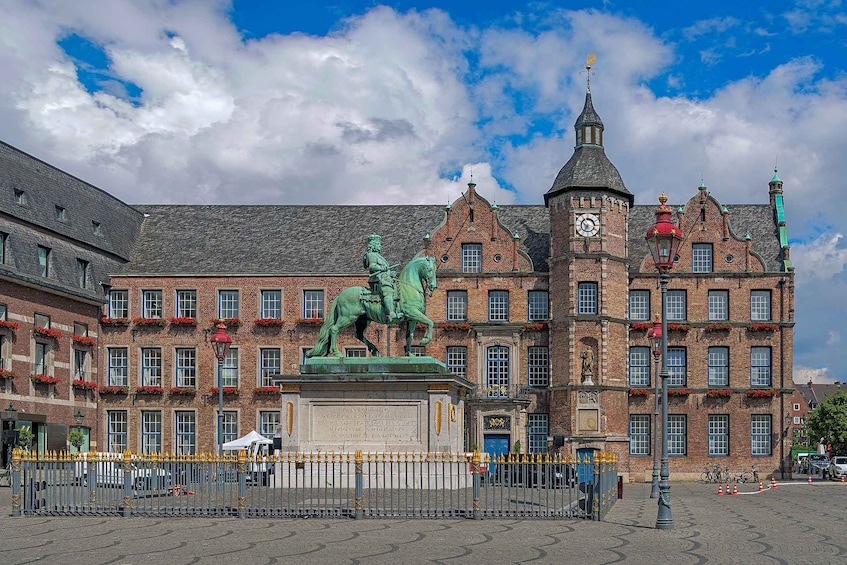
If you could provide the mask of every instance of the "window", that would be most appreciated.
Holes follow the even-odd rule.
[[[632,455],[650,455],[651,437],[651,424],[649,415],[639,415],[631,414],[629,424],[629,453]]]
[[[482,244],[462,244],[462,273],[478,273],[482,271]]]
[[[196,387],[196,350],[193,348],[176,348],[176,386],[181,387]]]
[[[221,422],[222,441],[225,443],[234,440],[238,438],[238,432],[237,411],[223,411]]]
[[[0,303],[0,320],[4,321],[8,321],[8,316],[7,305],[5,304]]]
[[[708,386],[713,387],[724,387],[729,385],[728,373],[729,369],[729,349],[726,347],[709,347],[708,352]]]
[[[262,290],[260,300],[261,300],[260,309],[260,318],[265,319],[271,319],[282,320],[282,313],[281,290]]]
[[[531,387],[545,387],[549,386],[549,356],[548,347],[536,346],[528,348],[527,360],[528,376],[528,385]]]
[[[303,296],[303,319],[323,319],[324,315],[324,290],[305,290]]]
[[[128,386],[128,353],[127,348],[121,347],[108,348],[108,365],[107,386]]]
[[[509,397],[509,351],[508,347],[502,346],[491,346],[486,349],[486,375],[487,397]]]
[[[269,439],[273,439],[280,425],[280,411],[261,411],[259,415],[260,422],[259,423],[259,433]]]
[[[712,244],[706,243],[701,243],[692,245],[692,273],[710,273],[713,269],[713,249]]]
[[[751,293],[751,321],[766,322],[771,320],[771,292],[768,290],[753,290]]]
[[[224,358],[221,370],[221,379],[223,387],[238,387],[239,356],[239,349],[231,347]]]
[[[141,378],[141,386],[153,386],[162,387],[162,357],[160,348],[143,348],[141,351],[141,361],[142,365]]]
[[[109,290],[109,305],[108,318],[128,318],[129,314],[128,309],[128,290]]]
[[[106,412],[107,420],[107,439],[106,444],[109,452],[116,453],[122,453],[128,449],[128,439],[127,435],[128,429],[128,420],[126,411],[118,410],[110,410]]]
[[[751,347],[750,356],[750,387],[771,387],[771,349],[768,347]]]
[[[176,301],[175,316],[182,318],[197,318],[197,290],[176,290]]]
[[[271,377],[281,374],[281,350],[277,348],[262,348],[260,351],[260,386],[274,386]]]
[[[596,315],[598,312],[598,285],[594,282],[582,282],[578,284],[578,315]]]
[[[92,232],[93,234],[98,236],[102,235],[102,231],[100,222],[94,221],[92,221]]]
[[[40,276],[45,277],[50,276],[50,259],[51,251],[49,248],[39,245],[37,248],[38,255],[38,259],[40,271]]]
[[[651,383],[650,361],[651,353],[649,347],[640,347],[630,347],[629,354],[629,385],[632,387],[649,387]]]
[[[547,453],[547,440],[549,424],[549,414],[527,414],[528,453]]]
[[[51,328],[51,319],[49,315],[42,314],[38,313],[34,313],[34,325],[38,327],[47,328]]]
[[[410,356],[417,357],[422,357],[427,355],[425,346],[417,345],[412,345],[410,348]]]
[[[670,321],[683,321],[687,319],[687,309],[686,290],[668,290],[666,295],[667,311],[667,319]]]
[[[223,319],[228,319],[239,318],[239,290],[220,290],[218,294],[218,318]]]
[[[793,406],[793,411],[799,411],[800,409],[800,404],[798,403],[794,403]]]
[[[85,381],[88,380],[86,367],[87,363],[87,351],[80,349],[74,349],[74,380],[81,380]]]
[[[668,348],[668,352],[667,369],[669,374],[668,386],[673,387],[682,387],[686,386],[687,378],[687,363],[686,348]]]
[[[84,323],[78,322],[74,322],[73,327],[73,334],[79,336],[89,336],[88,329],[88,325]]]
[[[195,453],[196,449],[196,414],[192,411],[177,411],[175,414],[176,450],[178,455],[191,455]]]
[[[35,342],[34,371],[35,374],[49,374],[51,371],[48,362],[48,355],[47,344],[40,342]]]
[[[14,189],[15,200],[16,204],[24,206],[27,205],[27,199],[25,191],[16,189]]]
[[[532,322],[539,321],[545,321],[549,319],[549,302],[548,291],[543,291],[537,290],[528,292],[528,321]]]
[[[345,348],[345,357],[350,358],[363,358],[367,357],[367,348]]]
[[[725,456],[729,455],[729,415],[708,415],[708,452],[709,456]]]
[[[767,456],[771,455],[771,415],[766,414],[764,415],[751,415],[751,455],[756,456]]]
[[[447,321],[466,321],[468,313],[468,302],[467,291],[461,290],[452,290],[447,292]]]
[[[142,453],[149,454],[162,452],[162,413],[159,411],[151,411],[143,410],[141,413],[141,445]]]
[[[461,346],[447,346],[446,363],[447,369],[453,374],[465,378],[467,377],[467,347]]]
[[[147,318],[162,318],[163,311],[162,310],[163,303],[162,290],[144,290],[142,293],[142,317]]]
[[[646,290],[631,290],[629,294],[629,319],[635,321],[650,321],[650,291]]]
[[[793,419],[793,424],[796,425],[800,425],[801,423],[801,418],[798,416],[794,416]]]
[[[77,269],[77,282],[79,287],[84,289],[88,287],[89,269],[90,265],[89,262],[81,259],[77,259],[76,263]]]
[[[58,221],[63,221],[61,222],[67,221],[67,213],[65,208],[59,205],[55,206],[55,216]]]
[[[5,264],[6,260],[5,254],[6,252],[6,247],[8,238],[8,234],[4,233],[5,232],[0,232],[0,264]]]
[[[495,322],[500,321],[509,321],[509,295],[508,291],[495,290],[489,292],[488,301],[488,307],[489,321]]]
[[[684,456],[687,452],[686,431],[687,424],[686,419],[686,415],[668,415],[668,456]]]
[[[710,290],[708,293],[708,320],[713,321],[724,321],[729,319],[729,308],[728,306],[729,294],[727,290]]]

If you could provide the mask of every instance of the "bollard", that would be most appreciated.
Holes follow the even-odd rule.
[[[618,477],[617,492],[617,496],[618,500],[622,500],[623,498],[623,478],[620,474]]]

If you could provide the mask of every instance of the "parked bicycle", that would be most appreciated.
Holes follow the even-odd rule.
[[[700,481],[707,483],[721,483],[728,479],[729,473],[728,467],[721,467],[717,464],[707,464],[704,465],[704,469],[700,476]]]

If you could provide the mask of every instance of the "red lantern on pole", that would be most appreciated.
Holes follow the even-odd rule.
[[[671,221],[672,209],[666,203],[668,199],[663,192],[659,197],[660,205],[655,209],[656,223],[649,228],[645,237],[655,264],[660,273],[667,273],[672,268],[683,239],[680,229]]]

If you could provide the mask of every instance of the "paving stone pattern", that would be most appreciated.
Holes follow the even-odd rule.
[[[811,486],[801,481],[779,483],[778,489],[757,493],[757,485],[740,485],[740,496],[716,496],[716,485],[686,483],[672,484],[674,531],[655,531],[656,499],[649,499],[649,484],[625,485],[624,499],[617,502],[605,521],[491,519],[479,521],[460,519],[429,520],[369,519],[247,519],[71,517],[10,517],[10,488],[0,488],[0,562],[8,565],[36,562],[74,564],[219,564],[225,560],[243,564],[314,563],[328,564],[499,563],[657,564],[742,563],[746,565],[778,563],[847,563],[847,484],[818,481]]]

